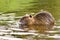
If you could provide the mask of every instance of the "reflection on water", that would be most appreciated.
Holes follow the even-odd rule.
[[[0,11],[4,11],[0,13],[0,40],[60,40],[60,0],[25,0],[27,1],[23,0],[7,0],[9,1],[5,0],[3,1],[1,0],[0,1]],[[47,31],[47,34],[31,33],[32,32],[21,32],[25,30],[19,29],[19,22],[18,22],[21,17],[19,17],[27,13],[29,13],[27,14],[32,13],[34,16],[34,13],[36,13],[40,11],[41,9],[51,12],[54,17],[56,20],[56,25],[54,29],[55,30],[49,31]],[[2,14],[2,13],[6,13],[7,14]],[[16,15],[15,16],[15,14],[16,14]]]
[[[47,33],[46,34],[41,34],[41,33],[26,32],[26,31],[24,31],[23,29],[19,29],[19,21],[18,20],[14,20],[15,18],[18,18],[19,19],[20,17],[15,17],[15,15],[13,13],[9,14],[9,16],[5,14],[4,14],[4,17],[2,13],[0,21],[1,24],[0,24],[0,40],[12,40],[13,39],[13,40],[59,40],[60,39],[60,26],[54,26],[54,30],[51,30],[51,31],[46,31]],[[10,17],[13,17],[13,18],[10,18]],[[7,18],[6,16],[8,16]],[[11,19],[9,20],[9,18]],[[6,20],[5,17],[6,17]],[[13,15],[12,14],[13,14]],[[4,20],[5,19],[5,20]],[[11,20],[12,19],[12,20]]]

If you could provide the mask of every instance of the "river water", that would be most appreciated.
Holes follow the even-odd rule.
[[[19,20],[17,19],[19,19],[23,16],[18,16],[17,18],[14,14],[16,13],[10,13],[8,14],[1,14],[0,17],[1,15],[0,22],[0,40],[59,40],[60,38],[60,26],[59,25],[55,25],[54,28],[55,29],[50,31],[46,31],[47,33],[46,34],[38,33],[34,33],[32,29],[32,33],[31,31],[27,32],[22,29],[19,28]],[[16,21],[15,19],[16,17]],[[8,17],[7,18],[7,16],[8,16]]]
[[[3,0],[5,1],[0,0],[0,40],[60,40],[60,0],[25,0],[27,1],[23,0]],[[54,23],[56,23],[54,27],[55,27],[54,30],[50,31],[47,31],[47,34],[31,33],[32,32],[20,32],[25,30],[19,29],[19,22],[18,22],[20,18],[26,14],[30,14],[33,15],[41,11],[42,10],[47,11],[51,13],[55,19],[56,22]]]

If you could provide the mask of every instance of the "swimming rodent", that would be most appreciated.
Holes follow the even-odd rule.
[[[39,12],[33,16],[31,15],[25,16],[20,19],[20,24],[21,22],[20,27],[20,28],[24,29],[27,28],[28,30],[26,31],[31,30],[37,30],[39,32],[44,32],[50,30],[54,27],[55,21],[55,20],[51,13],[44,11],[40,12]]]

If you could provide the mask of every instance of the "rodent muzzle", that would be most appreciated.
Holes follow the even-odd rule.
[[[23,28],[28,28],[26,23],[24,22],[20,22],[20,27]]]

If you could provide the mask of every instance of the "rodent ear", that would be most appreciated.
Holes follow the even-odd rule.
[[[32,15],[29,15],[30,18],[32,18]]]

